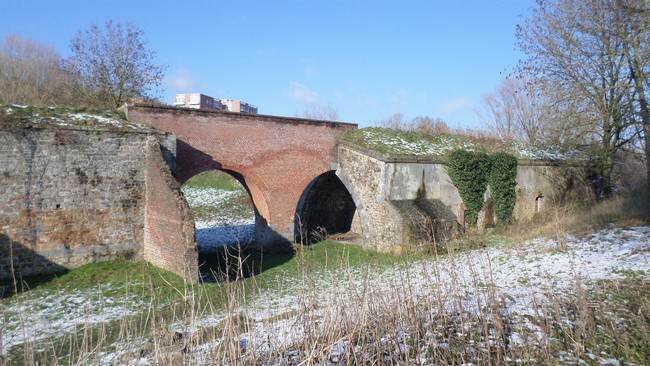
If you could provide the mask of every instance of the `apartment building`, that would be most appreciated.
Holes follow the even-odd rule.
[[[258,110],[256,106],[236,100],[224,99],[218,99],[199,93],[193,93],[189,94],[175,94],[173,106],[180,107],[202,109],[211,109],[226,110],[232,112],[248,114],[257,114]]]
[[[248,114],[257,114],[258,110],[256,106],[243,102],[236,100],[224,99],[220,99],[221,104],[224,105],[225,109],[229,111],[234,112]]]
[[[190,94],[176,94],[174,98],[174,107],[180,107],[202,109],[216,109],[223,110],[224,107],[220,100],[203,94],[197,93]]]

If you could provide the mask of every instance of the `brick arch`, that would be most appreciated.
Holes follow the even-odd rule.
[[[240,175],[244,181],[243,185],[245,186],[250,196],[255,208],[256,215],[263,217],[268,217],[269,213],[269,206],[266,198],[264,194],[266,188],[264,184],[252,174],[247,174],[247,176],[244,176],[240,174]]]
[[[263,193],[266,190],[263,184],[249,174],[248,178],[239,172],[232,170],[223,168],[222,164],[215,162],[200,166],[194,167],[192,171],[183,176],[183,180],[179,179],[178,178],[179,184],[183,184],[192,177],[203,172],[211,170],[217,170],[228,174],[238,181],[244,188],[250,197],[255,210],[255,214],[263,217],[267,217],[269,212],[267,201]]]
[[[201,170],[216,169],[238,172],[246,183],[257,211],[256,220],[256,244],[261,249],[279,250],[291,248],[285,244],[293,242],[295,211],[302,193],[315,178],[331,169],[337,162],[337,138],[343,132],[356,129],[355,124],[260,115],[250,115],[220,111],[148,106],[129,106],[127,113],[129,120],[139,123],[147,124],[160,130],[172,133],[176,136],[176,177],[182,183]]]

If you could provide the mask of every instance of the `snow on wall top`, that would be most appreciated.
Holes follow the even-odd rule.
[[[513,154],[519,159],[530,160],[580,160],[584,159],[578,152],[560,151],[556,148],[535,146],[516,141],[508,141],[493,139],[481,139],[463,135],[445,134],[425,135],[417,132],[370,127],[348,132],[342,136],[341,140],[388,155],[407,156],[444,156],[454,150],[463,149],[463,150],[492,152],[501,151]]]
[[[7,123],[24,123],[42,126],[73,126],[96,127],[102,127],[135,130],[151,130],[147,126],[130,122],[126,120],[126,118],[116,111],[82,108],[78,108],[54,106],[30,106],[13,104],[11,105],[0,105],[0,124]]]

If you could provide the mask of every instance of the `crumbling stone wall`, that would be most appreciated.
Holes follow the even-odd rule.
[[[12,127],[0,130],[0,277],[9,277],[13,255],[13,270],[22,276],[40,273],[47,273],[94,261],[118,258],[136,259],[141,257],[144,215],[144,150],[147,134],[63,128],[33,128]]]
[[[462,201],[446,172],[443,164],[436,160],[398,159],[384,156],[373,151],[342,143],[339,147],[339,168],[336,173],[350,192],[356,205],[365,246],[381,251],[402,252],[413,250],[427,250],[428,246],[423,244],[423,231],[431,231],[428,240],[445,240],[451,238],[456,217],[462,217]],[[436,212],[436,217],[432,217],[432,211]],[[435,210],[430,209],[435,206]]]
[[[145,167],[154,160],[158,165],[159,177],[164,175],[169,188],[169,172],[162,172],[167,165],[165,161],[172,162],[175,144],[172,136],[150,131],[128,131],[95,127],[41,127],[37,125],[18,125],[0,127],[0,278],[50,273],[96,261],[121,259],[136,260],[143,258],[145,238],[145,206],[148,202]],[[191,261],[191,254],[185,258],[182,252],[178,258]],[[147,251],[148,257],[155,257],[156,250]],[[168,248],[176,249],[170,240]],[[179,266],[165,269],[175,271]],[[162,191],[165,187],[155,186]]]

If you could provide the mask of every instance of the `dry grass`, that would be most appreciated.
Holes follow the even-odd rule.
[[[614,224],[625,227],[645,225],[650,224],[650,193],[642,187],[623,195],[619,195],[599,201],[591,200],[578,200],[571,202],[558,203],[552,204],[544,211],[536,215],[531,222],[516,222],[512,225],[498,234],[507,236],[511,241],[519,242],[538,237],[547,237],[560,238],[567,234],[579,235]]]
[[[493,278],[491,258],[467,251],[451,251],[423,260],[404,259],[402,263],[388,267],[354,264],[351,258],[341,255],[330,258],[333,270],[323,270],[309,261],[304,251],[295,255],[301,272],[271,289],[258,285],[256,277],[225,283],[224,296],[216,297],[202,285],[165,283],[182,300],[169,304],[166,297],[159,296],[159,280],[152,278],[147,279],[150,304],[140,315],[125,317],[113,324],[84,325],[61,339],[25,343],[9,355],[0,355],[0,365],[29,364],[128,365],[142,363],[162,365],[452,365],[470,364],[485,365],[545,365],[614,362],[621,364],[645,364],[650,357],[650,286],[643,273],[627,273],[620,280],[591,283],[576,275],[570,292],[559,293],[555,288],[539,289],[532,285],[526,290],[535,294],[514,299],[502,291]],[[538,236],[561,238],[567,233],[577,234],[615,222],[622,227],[648,223],[647,200],[637,197],[619,197],[596,203],[558,207],[537,218],[534,225],[528,223],[515,226],[506,233],[512,242]],[[284,311],[268,307],[259,299],[270,299],[290,296],[293,304]],[[526,312],[512,312],[511,304],[525,304]],[[232,256],[236,268],[242,268],[242,257]]]
[[[106,327],[85,326],[76,330],[63,345],[53,341],[49,344],[24,343],[22,356],[17,359],[1,358],[0,364],[74,364],[113,365],[145,363],[164,365],[261,365],[399,365],[460,364],[499,365],[514,363],[528,365],[574,363],[604,353],[610,358],[642,363],[649,351],[650,331],[650,285],[640,286],[633,280],[618,282],[604,282],[594,289],[587,287],[577,277],[574,295],[565,296],[546,291],[540,298],[516,299],[528,302],[535,314],[510,314],[506,311],[508,300],[479,268],[469,268],[474,273],[466,280],[457,275],[453,257],[433,269],[405,266],[388,282],[378,284],[376,273],[367,268],[359,272],[340,261],[339,270],[327,277],[330,286],[323,289],[318,277],[305,273],[300,277],[306,290],[297,297],[297,310],[278,316],[256,319],[247,314],[265,312],[250,301],[250,287],[240,282],[230,282],[226,298],[216,300],[190,285],[178,289],[187,301],[166,312],[159,310],[165,307],[154,297],[148,312],[120,320],[116,336]],[[226,314],[212,326],[198,326],[197,321],[218,314]],[[415,272],[426,273],[428,284],[412,283]],[[225,301],[225,312],[216,311],[220,307],[214,301]],[[467,288],[473,295],[462,295],[459,288]],[[449,283],[441,283],[443,275],[449,279]]]

